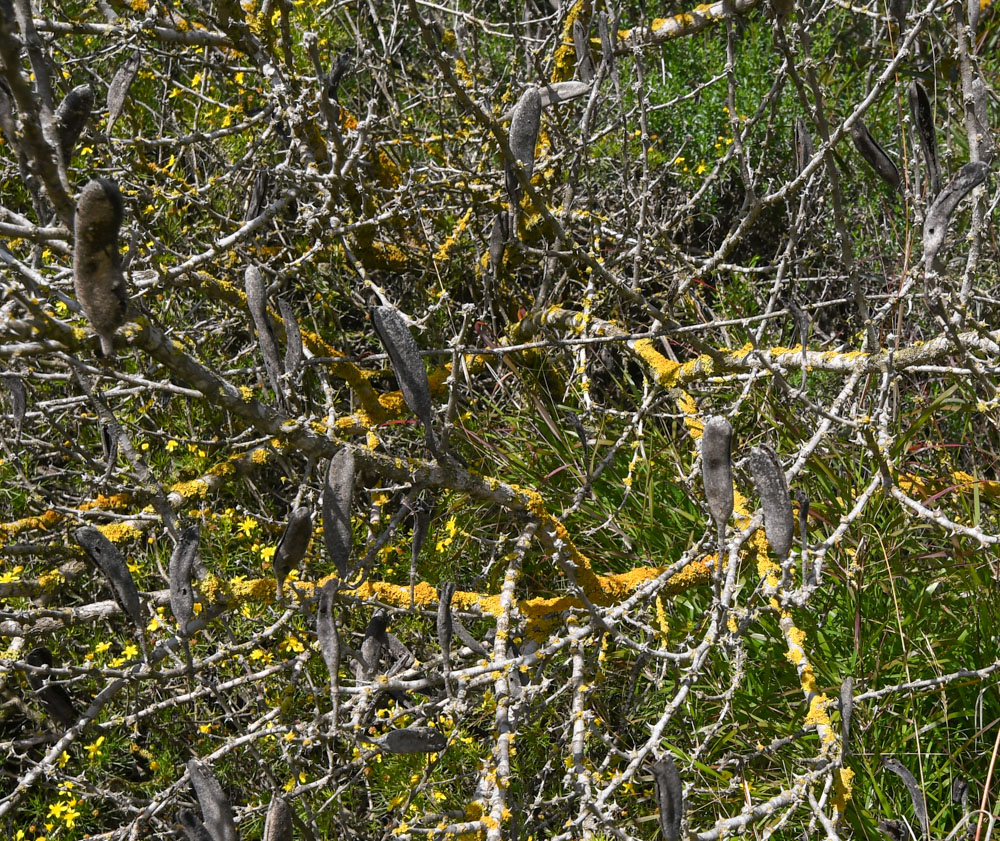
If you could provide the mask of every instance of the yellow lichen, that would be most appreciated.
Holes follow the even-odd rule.
[[[136,539],[142,536],[142,532],[140,530],[128,523],[120,522],[101,525],[97,527],[98,531],[102,533],[111,543],[118,543]]]

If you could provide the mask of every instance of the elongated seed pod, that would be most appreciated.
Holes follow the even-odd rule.
[[[437,630],[438,640],[442,650],[445,680],[447,681],[450,673],[450,653],[453,628],[451,610],[451,602],[456,588],[454,582],[444,582],[439,589],[439,602],[437,616]]]
[[[908,87],[908,102],[914,127],[916,131],[922,151],[930,183],[931,196],[936,196],[940,190],[940,170],[935,127],[932,108],[928,94],[919,81],[914,80]]]
[[[177,622],[181,636],[187,636],[187,627],[194,617],[194,603],[193,572],[199,552],[200,544],[200,527],[192,524],[183,531],[171,555],[168,571],[171,609]]]
[[[292,841],[293,835],[293,828],[290,808],[285,800],[277,794],[273,794],[267,814],[264,831],[261,841]]]
[[[106,134],[110,136],[112,132],[114,125],[122,113],[130,89],[137,75],[141,62],[141,55],[140,51],[134,51],[131,55],[118,69],[113,77],[108,89],[107,99],[108,115]]]
[[[925,798],[913,774],[898,760],[894,758],[884,759],[884,767],[901,778],[910,795],[915,816],[920,824],[924,838],[929,837],[929,824]]]
[[[543,108],[559,104],[573,100],[588,94],[592,88],[592,84],[581,81],[565,81],[542,86],[540,94]]]
[[[598,16],[598,29],[602,50],[602,63],[607,63],[609,70],[613,66],[614,60],[614,53],[616,36],[611,25],[606,11],[602,11]]]
[[[877,827],[890,841],[908,841],[910,836],[903,822],[895,819],[883,819],[878,822]]]
[[[20,442],[22,430],[27,408],[27,392],[21,379],[17,376],[9,374],[0,376],[0,380],[6,388],[10,396],[11,415],[15,426],[16,443]]]
[[[976,124],[976,131],[978,135],[979,155],[980,159],[988,164],[992,161],[995,151],[993,139],[989,124],[989,92],[985,83],[981,77],[977,76],[972,83],[972,93],[974,113]]]
[[[55,123],[60,155],[65,166],[69,165],[73,150],[91,114],[94,103],[94,94],[89,85],[79,85],[69,92],[56,109],[55,114]]]
[[[489,240],[489,262],[494,278],[497,278],[502,267],[507,240],[509,235],[508,211],[500,211],[494,218]]]
[[[429,383],[425,367],[419,352],[419,348],[411,332],[395,309],[387,306],[379,306],[372,309],[373,324],[380,339],[387,351],[404,399],[409,408],[423,424],[429,448],[436,453],[436,442],[433,434],[432,413]]]
[[[285,349],[284,366],[286,374],[291,377],[296,374],[303,358],[303,346],[301,332],[293,310],[290,304],[283,299],[278,299],[278,305],[285,328]]]
[[[122,272],[118,240],[120,227],[123,221],[124,207],[121,195],[116,184],[108,179],[101,178],[90,181],[81,191],[75,211],[73,264],[75,293],[83,311],[99,336],[103,355],[110,359],[113,355],[113,334],[125,319],[128,301],[125,278]]]
[[[861,155],[881,179],[887,183],[894,190],[899,189],[900,179],[898,169],[883,148],[873,138],[863,121],[858,119],[851,128],[851,135],[855,146]]]
[[[909,0],[889,0],[889,10],[891,15],[901,30],[905,25],[906,18],[909,10]]]
[[[391,731],[375,743],[390,753],[402,754],[439,753],[447,747],[447,739],[440,731],[427,727],[409,727]]]
[[[573,23],[572,30],[575,51],[577,72],[581,81],[589,85],[593,81],[595,73],[593,59],[590,50],[587,33],[581,20],[577,18]]]
[[[214,840],[200,819],[189,810],[184,809],[177,812],[177,821],[190,841],[214,841]]]
[[[192,785],[201,807],[203,821],[213,841],[238,841],[232,808],[218,781],[208,766],[196,759],[190,759],[187,766]]]
[[[949,222],[959,203],[970,191],[985,181],[988,173],[988,165],[981,161],[967,163],[955,177],[944,187],[928,210],[925,218],[923,234],[923,258],[926,270],[931,271],[934,266],[938,253],[944,242]]]
[[[278,598],[282,597],[284,582],[289,572],[298,565],[304,556],[308,548],[312,532],[312,518],[310,509],[306,507],[298,507],[291,514],[277,546],[273,558],[273,568],[276,579]]]
[[[254,266],[249,266],[245,274],[245,287],[248,307],[256,330],[258,341],[264,361],[265,371],[279,405],[285,404],[281,388],[281,377],[284,372],[282,359],[279,355],[277,342],[267,311],[267,298],[265,281],[260,271]]]
[[[17,133],[16,122],[14,116],[13,105],[6,82],[0,78],[0,129],[6,142],[16,151],[20,148]]]
[[[732,428],[727,419],[717,416],[711,418],[706,422],[702,437],[702,471],[705,493],[710,512],[715,522],[718,531],[723,532],[733,511],[734,499],[731,464],[731,450]]]
[[[769,447],[763,446],[751,449],[750,464],[753,481],[763,507],[766,534],[772,549],[777,557],[782,561],[786,559],[791,547],[794,530],[794,516],[789,492],[783,471],[776,455]]]
[[[521,163],[524,168],[526,178],[530,180],[533,173],[535,148],[538,136],[542,107],[541,95],[537,86],[532,85],[524,91],[513,110],[509,135],[509,146],[514,158]],[[520,202],[521,185],[513,167],[508,164],[505,168],[507,190],[511,201],[513,214]]]
[[[814,150],[811,135],[806,125],[805,121],[802,117],[798,117],[795,126],[795,148],[797,173],[801,174],[814,154]]]
[[[664,841],[679,841],[684,810],[682,786],[678,770],[672,758],[666,755],[654,765],[653,771],[659,811],[659,819]]]
[[[360,651],[361,665],[361,679],[369,681],[378,673],[381,664],[383,651],[388,646],[389,642],[386,632],[388,624],[388,614],[384,609],[378,609],[373,615],[366,630]]]
[[[64,687],[56,684],[49,684],[38,673],[28,673],[28,681],[38,699],[46,709],[51,718],[61,726],[67,729],[75,725],[79,719],[79,713],[73,700]],[[50,651],[44,647],[37,647],[28,653],[25,659],[31,666],[51,668],[53,664],[53,657]]]
[[[268,202],[270,179],[268,170],[264,168],[259,168],[254,175],[253,184],[248,199],[244,217],[247,222],[254,219],[262,213],[267,206]]]
[[[968,811],[968,803],[970,792],[970,785],[967,779],[960,777],[954,777],[951,788],[951,802],[961,806],[963,813]]]
[[[141,633],[145,626],[145,617],[139,593],[122,554],[108,539],[95,528],[87,526],[79,528],[74,532],[75,539],[108,580],[116,600]]]
[[[335,704],[338,696],[339,684],[340,650],[340,642],[333,610],[333,602],[337,585],[335,581],[330,581],[321,589],[317,615],[317,637],[321,653],[330,675],[331,681],[331,693]]]
[[[341,579],[348,578],[353,547],[353,535],[351,523],[351,514],[355,477],[355,464],[353,451],[345,446],[331,458],[328,470],[322,501],[324,541],[327,554],[336,566]]]
[[[839,704],[841,720],[841,755],[846,756],[848,752],[851,721],[854,701],[853,698],[853,678],[849,676],[843,679],[840,691],[839,698]]]

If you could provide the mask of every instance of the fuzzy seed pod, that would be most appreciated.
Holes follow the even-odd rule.
[[[967,163],[955,177],[944,187],[928,210],[925,218],[923,234],[923,258],[926,270],[930,272],[935,265],[937,255],[944,242],[949,222],[959,203],[969,192],[985,181],[988,173],[988,165],[981,161]]]
[[[354,455],[351,449],[344,447],[332,457],[329,465],[322,503],[325,548],[328,556],[334,562],[341,579],[347,579],[350,568],[350,561],[353,548],[353,535],[351,523],[351,513],[355,476],[355,468]]]
[[[214,841],[202,821],[189,810],[184,809],[177,812],[177,821],[190,841]]]
[[[750,465],[754,484],[762,503],[767,538],[776,556],[782,561],[786,559],[791,547],[794,530],[794,519],[790,496],[783,470],[775,453],[767,446],[753,448],[750,457]]]
[[[36,696],[41,702],[52,719],[64,728],[68,729],[76,724],[80,717],[75,704],[65,688],[57,684],[47,684],[38,673],[28,673],[28,681]],[[46,647],[38,647],[29,652],[24,660],[31,665],[38,667],[53,667],[53,658],[51,653]]]
[[[209,768],[197,759],[191,759],[187,764],[190,780],[202,810],[203,821],[213,841],[238,841],[232,808],[218,781]]]
[[[6,82],[0,78],[0,131],[2,131],[4,138],[13,150],[19,150],[16,123],[13,110],[13,105]]]
[[[115,123],[123,111],[125,102],[131,86],[136,78],[141,62],[141,55],[140,51],[135,51],[118,69],[113,77],[108,89],[107,99],[108,117],[106,133],[110,136]]]
[[[381,739],[375,742],[389,753],[400,754],[439,753],[447,747],[447,739],[440,731],[427,727],[410,727],[390,731]]]
[[[100,426],[100,432],[104,459],[109,469],[112,469],[117,459],[118,449],[118,438],[112,425],[107,423],[102,422]]]
[[[710,512],[720,533],[724,530],[733,510],[734,498],[731,464],[731,450],[732,428],[728,420],[719,416],[711,418],[706,422],[702,437],[702,470],[705,493]]]
[[[125,319],[128,301],[125,279],[122,272],[118,241],[120,227],[123,221],[124,207],[121,195],[116,184],[108,179],[101,178],[90,181],[81,191],[75,211],[73,260],[75,292],[83,311],[99,336],[103,355],[107,358],[113,357],[113,334]]]
[[[909,834],[905,825],[902,821],[891,819],[883,819],[878,822],[877,827],[890,841],[909,841]]]
[[[274,794],[268,809],[264,831],[261,841],[292,841],[293,835],[293,828],[290,808],[285,800],[281,796]]]
[[[601,42],[602,52],[602,62],[606,62],[610,68],[613,64],[616,35],[613,31],[606,11],[602,11],[598,16],[598,29]]]
[[[385,610],[379,609],[373,615],[366,630],[360,651],[361,665],[361,680],[370,681],[378,672],[381,664],[383,651],[390,644],[386,632],[388,625],[388,615]]]
[[[533,85],[526,89],[513,109],[509,134],[509,146],[514,158],[523,165],[526,177],[529,181],[533,173],[535,148],[539,132],[542,107],[541,95],[537,86]],[[519,204],[521,193],[521,184],[512,166],[508,164],[505,168],[507,189],[511,202],[513,212]]]
[[[908,101],[912,119],[921,147],[930,182],[931,196],[936,196],[940,189],[940,171],[936,135],[932,107],[926,90],[916,79],[908,87]]]
[[[55,112],[55,118],[56,134],[61,158],[65,167],[69,165],[75,145],[81,134],[92,111],[94,103],[94,94],[89,85],[81,85],[72,89],[61,102]]]
[[[498,277],[503,264],[504,252],[509,234],[508,211],[500,211],[494,218],[489,240],[489,262],[494,278]]]
[[[330,581],[321,588],[317,617],[317,637],[322,655],[331,677],[332,691],[335,695],[339,678],[340,656],[340,650],[339,637],[333,612],[333,602],[336,591],[336,581]]]
[[[439,602],[437,616],[437,630],[438,640],[442,650],[445,676],[446,680],[450,672],[450,652],[453,628],[451,610],[451,602],[456,588],[454,582],[444,582],[439,589]]]
[[[580,80],[588,85],[593,81],[595,72],[586,31],[581,20],[577,18],[573,23],[572,29],[576,58],[577,70]]]
[[[291,305],[283,299],[279,299],[278,305],[285,329],[286,343],[284,362],[285,373],[291,377],[295,375],[303,360],[303,346],[301,332]]]
[[[433,433],[430,388],[425,366],[420,355],[418,346],[411,332],[395,309],[387,306],[377,306],[372,309],[372,321],[380,340],[387,351],[404,399],[409,408],[423,424],[429,448],[436,453],[436,444]]]
[[[900,176],[897,168],[885,151],[873,138],[863,121],[858,119],[851,128],[852,139],[859,153],[874,170],[878,176],[894,190],[898,190],[900,183]]]
[[[200,539],[200,528],[196,525],[191,525],[183,531],[172,553],[168,569],[171,609],[178,624],[180,636],[186,636],[188,624],[194,617],[194,609],[193,570],[199,553]]]
[[[284,372],[282,360],[278,352],[278,346],[267,311],[267,294],[265,281],[260,271],[254,266],[249,266],[245,274],[245,287],[248,307],[255,327],[268,379],[279,405],[284,406],[284,399],[281,387],[281,378]]]
[[[898,760],[894,758],[884,760],[884,767],[901,778],[911,797],[915,816],[920,824],[924,838],[929,837],[929,824],[925,798],[914,775]]]
[[[541,103],[543,108],[567,102],[588,94],[592,88],[592,84],[581,81],[566,81],[544,85],[540,92]]]
[[[968,802],[970,795],[970,781],[961,777],[954,777],[951,789],[951,799],[952,803],[961,806],[963,813],[968,811]]]
[[[666,755],[654,765],[653,771],[659,810],[660,827],[665,841],[679,841],[684,810],[682,786],[678,770],[672,758]]]
[[[73,537],[108,580],[116,600],[141,634],[145,626],[145,615],[139,593],[124,558],[119,550],[97,529],[87,526],[76,530]]]
[[[273,568],[276,579],[278,598],[282,596],[284,582],[289,572],[296,567],[305,555],[308,548],[312,532],[312,520],[310,508],[305,507],[299,507],[292,512],[277,546],[273,558]]]
[[[803,172],[814,153],[813,142],[804,119],[800,117],[796,120],[795,129],[795,149],[797,172],[799,175]]]
[[[853,678],[849,676],[843,679],[840,691],[839,702],[841,721],[841,752],[842,756],[846,756],[848,752],[850,729],[854,701],[853,698]]]
[[[905,25],[907,14],[909,10],[909,0],[889,0],[889,8],[890,14],[901,30]]]
[[[21,379],[14,375],[1,375],[0,380],[6,388],[10,395],[11,414],[15,425],[16,443],[20,441],[27,405],[27,392]]]

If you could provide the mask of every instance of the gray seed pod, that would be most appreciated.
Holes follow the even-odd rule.
[[[284,366],[286,374],[291,377],[296,374],[303,360],[303,346],[301,332],[291,305],[283,299],[279,299],[278,306],[284,324],[286,337],[285,346]]]
[[[437,616],[437,630],[438,640],[442,650],[443,657],[445,678],[450,674],[450,653],[453,628],[451,610],[451,602],[456,588],[454,582],[444,582],[439,589],[439,602]]]
[[[789,493],[783,470],[775,453],[768,447],[762,446],[751,449],[750,464],[753,481],[762,503],[767,538],[775,555],[782,561],[786,559],[791,547],[794,530],[794,517]]]
[[[232,808],[218,781],[209,768],[197,759],[190,759],[187,766],[192,785],[202,810],[203,821],[213,841],[238,841]]]
[[[111,135],[114,125],[121,114],[130,89],[137,75],[141,62],[141,55],[140,51],[135,51],[117,70],[108,88],[107,101],[108,110],[107,135]]]
[[[322,503],[325,548],[328,556],[334,563],[342,580],[348,578],[353,547],[353,535],[351,523],[351,513],[355,476],[355,464],[353,451],[345,446],[332,457],[329,465]]]
[[[506,244],[509,234],[508,211],[500,211],[494,218],[489,240],[489,262],[494,278],[498,277],[502,267]]]
[[[77,529],[74,533],[75,539],[108,580],[116,600],[132,621],[141,634],[145,626],[145,617],[139,593],[122,554],[108,539],[95,528],[87,526]]]
[[[183,531],[172,553],[168,570],[171,608],[179,627],[180,636],[186,636],[188,625],[194,617],[194,603],[193,572],[199,552],[200,542],[200,527],[194,524]]]
[[[113,355],[113,334],[125,319],[128,301],[125,279],[122,272],[118,241],[119,231],[123,219],[124,207],[121,195],[116,184],[108,179],[99,178],[91,181],[81,191],[75,211],[73,264],[75,292],[83,311],[99,336],[103,355],[110,359]]]
[[[330,674],[333,687],[336,688],[339,676],[340,656],[340,650],[339,637],[333,612],[333,602],[336,591],[336,581],[331,581],[322,587],[317,614],[317,636],[322,656]]]
[[[0,78],[0,131],[2,131],[5,139],[15,151],[19,149],[16,124],[14,117],[13,106],[6,84]]]
[[[366,630],[360,651],[361,665],[361,680],[370,681],[379,671],[384,649],[389,646],[389,640],[386,632],[388,625],[388,615],[384,609],[378,609],[373,615]]]
[[[282,360],[279,355],[277,343],[267,311],[267,295],[265,281],[260,271],[254,266],[249,266],[245,274],[245,287],[248,307],[253,321],[264,362],[266,374],[279,405],[284,406],[283,393],[281,389],[281,378],[284,372]]]
[[[770,0],[770,4],[775,15],[782,21],[787,20],[791,15],[794,10],[794,0]]]
[[[970,28],[972,44],[975,44],[979,21],[981,13],[981,0],[967,0],[967,14],[968,24]]]
[[[937,144],[932,105],[925,89],[918,81],[913,81],[908,88],[908,101],[912,119],[921,147],[930,182],[931,195],[936,196],[940,190],[940,170]]]
[[[935,264],[937,255],[944,242],[949,222],[959,203],[970,191],[985,181],[988,173],[988,165],[981,161],[967,163],[958,174],[944,187],[928,210],[925,218],[923,234],[923,258],[926,270],[930,271]]]
[[[851,135],[855,146],[861,155],[881,179],[887,183],[894,191],[900,187],[900,176],[897,168],[885,151],[873,138],[863,121],[858,119],[851,128]]]
[[[304,507],[298,507],[292,512],[276,548],[273,558],[273,568],[277,584],[277,592],[280,600],[283,593],[283,585],[288,573],[298,565],[305,555],[308,548],[312,533],[312,520],[310,508]]]
[[[679,841],[684,810],[682,786],[678,770],[672,758],[666,755],[654,765],[653,771],[659,811],[660,826],[665,841]]]
[[[804,170],[814,154],[813,142],[809,131],[803,118],[799,117],[796,121],[795,128],[795,137],[794,135],[797,173],[801,174]]]
[[[581,20],[577,18],[573,23],[572,30],[576,59],[577,72],[581,81],[589,85],[593,80],[595,72],[586,31]]]
[[[907,14],[909,10],[909,0],[889,0],[889,10],[891,15],[901,30],[905,25]]]
[[[2,375],[0,380],[6,388],[10,395],[11,414],[15,425],[16,443],[20,442],[24,419],[26,414],[27,402],[27,392],[21,379],[14,375]]]
[[[977,125],[980,159],[988,164],[992,161],[995,150],[991,132],[989,126],[989,115],[988,110],[989,92],[982,78],[977,76],[972,83],[972,93],[975,117]]]
[[[437,753],[443,751],[447,745],[447,739],[442,733],[435,729],[427,727],[411,727],[393,730],[375,743],[390,753],[403,754]]]
[[[48,684],[38,673],[28,673],[28,681],[36,696],[46,709],[51,718],[67,730],[79,721],[79,713],[73,700],[64,687],[56,684]],[[28,653],[24,660],[31,665],[38,667],[53,667],[53,658],[51,653],[46,647],[37,647]]]
[[[94,103],[94,94],[89,85],[80,85],[70,91],[55,110],[56,135],[59,147],[59,152],[64,165],[68,166],[72,157],[74,148],[91,114]]]
[[[293,831],[291,811],[286,801],[279,794],[274,794],[268,809],[262,841],[292,841]]]
[[[202,821],[189,810],[184,809],[177,812],[177,821],[190,841],[214,841]]]
[[[953,781],[951,789],[951,802],[961,806],[963,813],[968,812],[968,801],[975,791],[969,780],[961,777],[956,777]]]
[[[608,63],[609,70],[613,65],[615,44],[617,33],[613,32],[607,13],[603,10],[598,16],[598,29],[602,47],[602,63]]]
[[[732,428],[729,421],[722,417],[715,416],[706,421],[702,437],[702,471],[705,493],[710,512],[715,522],[718,531],[723,532],[733,511],[734,499],[731,465],[731,450]]]
[[[252,188],[248,200],[244,216],[245,222],[254,219],[262,213],[268,204],[269,185],[270,177],[267,169],[261,168],[255,172]]]
[[[841,752],[842,756],[846,756],[848,751],[851,721],[854,703],[853,696],[853,678],[849,676],[843,679],[840,691],[839,698],[839,704],[841,720]]]
[[[387,351],[404,399],[409,408],[423,424],[429,449],[436,454],[436,444],[433,433],[430,388],[425,366],[420,355],[418,346],[412,334],[396,310],[387,306],[378,306],[372,309],[373,324],[381,342]]]
[[[925,798],[914,776],[900,761],[894,758],[884,759],[884,767],[901,778],[911,797],[915,816],[920,824],[924,838],[929,837],[929,824]]]
[[[909,834],[906,827],[901,820],[890,819],[883,819],[878,822],[877,827],[890,841],[909,841]]]
[[[592,84],[581,81],[565,81],[544,85],[541,89],[540,95],[543,108],[567,102],[589,94]]]
[[[535,148],[539,132],[542,107],[541,95],[537,86],[532,85],[521,95],[512,112],[509,136],[509,146],[514,158],[521,163],[524,168],[526,177],[529,181],[533,173]],[[521,193],[521,185],[513,168],[509,164],[505,168],[507,190],[510,197],[513,211],[519,205]]]

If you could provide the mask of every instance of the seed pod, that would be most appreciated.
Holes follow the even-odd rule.
[[[125,102],[131,86],[136,78],[141,62],[141,55],[140,51],[134,51],[130,57],[118,68],[109,86],[107,95],[108,117],[106,133],[110,136],[115,123],[123,111]]]
[[[450,652],[453,629],[451,611],[451,602],[456,588],[454,582],[444,582],[439,589],[439,602],[437,616],[437,630],[438,640],[442,650],[444,666],[445,679],[447,680],[450,672]]]
[[[578,18],[573,21],[572,29],[576,58],[577,71],[581,82],[589,84],[593,81],[595,73],[593,60],[591,54],[586,31],[581,20]]]
[[[877,825],[878,829],[891,841],[909,841],[909,834],[905,825],[901,821],[893,819],[881,819]]]
[[[767,446],[753,448],[750,457],[750,465],[754,484],[762,503],[767,538],[776,556],[782,561],[786,559],[791,547],[794,529],[794,517],[789,493],[783,470],[775,453]]]
[[[926,89],[915,79],[908,87],[907,95],[911,116],[921,147],[930,182],[931,196],[936,196],[940,189],[940,170],[938,156],[937,144],[932,107]]]
[[[381,739],[375,742],[389,753],[402,754],[439,753],[447,747],[447,739],[440,731],[427,727],[410,727],[390,731]]]
[[[679,841],[684,810],[682,786],[678,770],[672,758],[665,756],[654,765],[653,771],[659,810],[660,827],[665,841]]]
[[[261,841],[292,841],[293,831],[291,812],[287,803],[281,796],[274,794],[268,809],[264,831]]]
[[[60,155],[64,165],[68,167],[75,146],[93,109],[95,95],[89,85],[80,85],[70,91],[55,110],[55,126]]]
[[[602,11],[598,16],[598,28],[602,49],[602,63],[608,63],[609,70],[613,64],[616,34],[612,30],[606,10]]]
[[[117,459],[118,447],[118,438],[112,425],[107,423],[102,422],[100,425],[100,432],[104,459],[109,469],[112,469]]]
[[[188,837],[189,841],[214,841],[202,821],[195,816],[190,810],[182,809],[177,814],[177,820],[182,829]]]
[[[13,111],[13,105],[10,97],[9,90],[5,81],[0,78],[0,128],[6,141],[14,151],[19,150],[16,123]]]
[[[388,614],[384,609],[378,609],[373,615],[366,630],[360,651],[361,667],[361,680],[370,681],[378,672],[381,664],[383,651],[390,644],[386,632],[388,624]]]
[[[564,81],[545,85],[541,88],[540,97],[543,108],[567,102],[588,94],[592,88],[592,84],[581,81]]]
[[[125,279],[122,272],[118,241],[119,231],[123,218],[124,207],[121,195],[116,184],[108,179],[101,178],[90,181],[81,191],[75,211],[73,264],[75,292],[83,311],[99,336],[103,355],[110,359],[113,355],[113,334],[125,319],[128,301]]]
[[[317,617],[317,636],[321,653],[331,676],[332,691],[335,695],[339,679],[340,653],[339,637],[333,612],[333,601],[336,591],[336,581],[330,581],[321,588]]]
[[[972,83],[972,94],[974,111],[977,127],[980,159],[988,164],[992,161],[994,154],[994,145],[989,126],[989,116],[988,112],[989,92],[982,78],[977,76]]]
[[[269,183],[270,177],[267,168],[259,168],[254,175],[253,184],[248,198],[244,216],[245,222],[254,219],[262,213],[268,204]]]
[[[209,768],[197,759],[191,759],[187,764],[192,786],[200,804],[204,823],[213,841],[238,841],[232,808],[218,781]]]
[[[920,824],[923,835],[926,839],[929,835],[929,824],[925,799],[917,781],[911,772],[898,760],[894,758],[884,760],[884,767],[901,778],[911,797],[915,816]]]
[[[970,31],[971,41],[974,46],[976,42],[976,37],[978,30],[978,25],[981,13],[981,0],[967,0],[967,18]]]
[[[15,425],[16,443],[20,442],[24,419],[26,414],[27,400],[27,393],[21,378],[11,374],[0,375],[0,380],[6,388],[10,395],[11,414]]]
[[[500,211],[494,218],[489,241],[489,262],[494,278],[498,277],[502,267],[506,243],[509,235],[508,211]]]
[[[843,679],[840,691],[839,702],[841,721],[841,752],[842,756],[847,756],[848,750],[851,720],[853,709],[853,678],[849,676]]]
[[[732,428],[728,420],[722,417],[715,416],[706,421],[702,437],[702,470],[705,493],[710,512],[715,522],[718,531],[723,531],[733,511],[734,499],[731,464],[731,450]]]
[[[858,119],[851,128],[852,139],[859,153],[874,170],[878,176],[894,190],[898,189],[900,184],[900,176],[897,168],[885,151],[873,138],[863,121]]]
[[[346,72],[350,69],[354,53],[353,49],[349,48],[337,55],[332,68],[325,81],[325,91],[327,98],[331,101],[336,101],[338,97],[338,90],[340,82]]]
[[[800,117],[796,119],[795,130],[795,148],[797,172],[799,175],[803,172],[814,153],[813,142],[804,119]]]
[[[194,616],[193,570],[199,553],[200,541],[200,528],[196,525],[191,525],[183,531],[172,553],[168,568],[171,609],[178,624],[180,635],[186,637],[188,625]]]
[[[960,201],[972,190],[986,180],[989,168],[985,162],[968,162],[955,177],[944,187],[928,210],[924,223],[923,238],[923,258],[926,270],[931,271],[939,251],[944,242],[948,224]]]
[[[794,9],[794,0],[770,0],[770,4],[774,13],[779,20],[784,21],[790,17]]]
[[[901,30],[903,29],[909,9],[909,0],[889,0],[889,10],[891,15]]]
[[[303,344],[300,329],[291,306],[285,299],[278,299],[278,305],[285,328],[286,344],[284,364],[286,374],[291,377],[296,374],[303,358]]]
[[[970,794],[970,781],[961,777],[954,777],[951,788],[951,799],[952,803],[961,806],[963,812],[968,812],[968,802]]]
[[[145,626],[144,613],[140,596],[125,560],[120,551],[103,534],[93,527],[86,526],[77,529],[74,533],[75,539],[108,580],[116,600],[141,633]]]
[[[266,373],[279,406],[284,406],[284,398],[280,382],[284,371],[276,340],[267,311],[267,299],[266,286],[261,272],[254,266],[249,266],[245,274],[245,287],[248,307],[255,327]]]
[[[387,351],[404,399],[409,408],[423,424],[429,449],[436,453],[436,444],[433,433],[430,389],[427,374],[416,343],[411,332],[395,309],[387,306],[377,306],[372,309],[372,321],[380,340]]]
[[[526,177],[529,181],[533,173],[535,148],[539,131],[542,106],[541,95],[537,86],[532,85],[526,89],[513,109],[509,135],[509,146],[514,158],[523,165]],[[507,190],[511,201],[512,211],[515,211],[520,202],[521,184],[512,166],[508,164],[505,168]]]
[[[73,727],[78,721],[80,716],[75,704],[71,697],[64,687],[56,684],[48,684],[38,673],[28,673],[28,681],[34,692],[54,721],[66,729]],[[53,658],[51,653],[46,647],[37,647],[28,653],[25,659],[31,666],[51,668],[53,664]]]
[[[348,579],[353,543],[351,515],[355,476],[355,467],[353,450],[343,446],[330,460],[322,503],[325,548],[328,556],[335,564],[341,579]]]
[[[312,532],[312,522],[310,509],[306,507],[299,507],[292,512],[277,546],[273,558],[273,568],[277,583],[277,591],[279,599],[282,597],[283,585],[288,573],[297,566],[304,556],[308,548]]]

